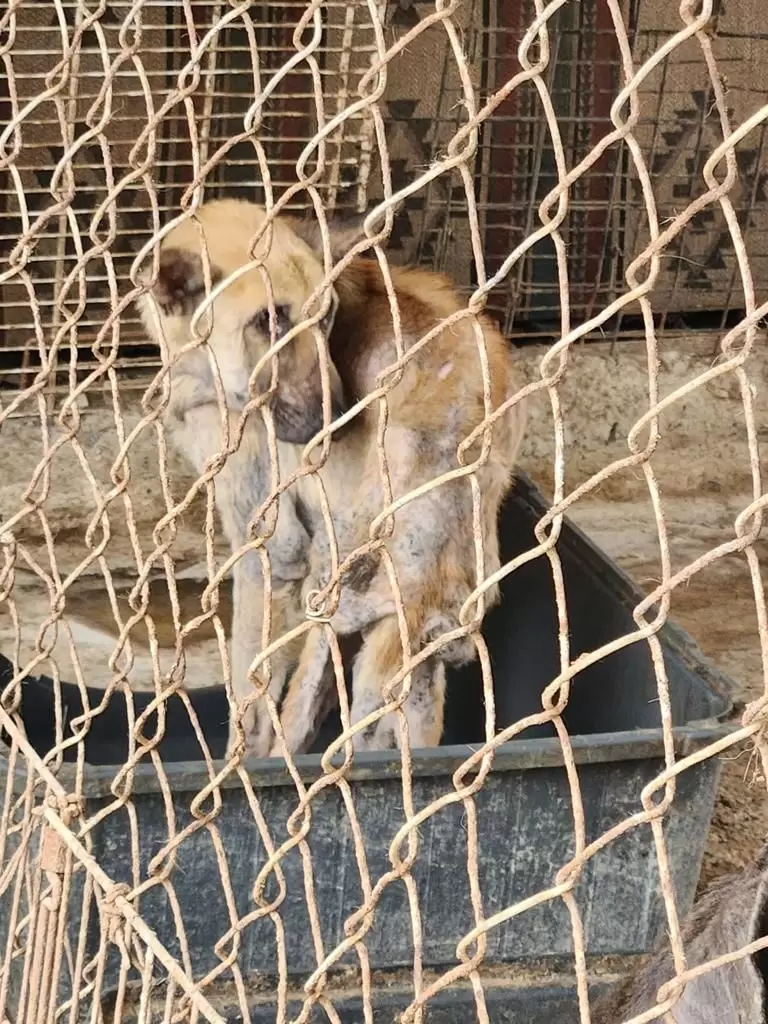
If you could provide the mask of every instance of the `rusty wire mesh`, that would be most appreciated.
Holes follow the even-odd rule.
[[[3,694],[0,720],[7,742],[0,840],[0,887],[7,940],[0,969],[0,1007],[13,1020],[74,1020],[101,998],[105,959],[118,950],[117,1016],[130,993],[141,1016],[222,1018],[210,994],[226,978],[234,1005],[248,1019],[248,977],[239,961],[242,935],[257,923],[269,923],[279,1019],[286,1015],[291,917],[281,864],[293,849],[299,851],[316,962],[301,990],[303,1020],[316,1005],[338,1020],[329,979],[335,968],[353,963],[369,1021],[374,983],[366,942],[381,923],[386,891],[402,884],[413,930],[408,1020],[420,1020],[431,998],[460,981],[471,986],[478,1020],[489,1020],[483,990],[489,937],[504,923],[544,903],[562,901],[568,911],[581,1020],[590,1020],[584,925],[574,893],[591,858],[630,829],[652,828],[676,974],[638,1023],[670,1008],[692,970],[687,969],[663,828],[681,773],[749,738],[763,751],[764,697],[748,706],[740,728],[705,748],[677,756],[660,634],[674,591],[726,555],[742,554],[751,576],[764,677],[768,675],[768,629],[757,545],[764,505],[751,361],[768,304],[751,264],[744,210],[754,199],[768,108],[755,102],[735,119],[715,56],[713,0],[684,0],[637,59],[637,5],[608,0],[593,7],[618,59],[607,121],[569,147],[552,97],[562,36],[553,29],[580,4],[537,0],[519,36],[515,60],[493,58],[494,78],[478,79],[472,61],[492,25],[485,5],[445,1],[395,5],[407,15],[394,27],[382,4],[322,2],[271,4],[9,3],[2,17],[3,119],[0,148],[7,249],[0,276],[5,351],[18,354],[0,409],[4,438],[28,437],[27,460],[15,455],[19,500],[2,511],[0,594],[15,671]],[[412,802],[413,756],[405,747],[401,767],[403,818],[390,840],[390,864],[378,875],[367,864],[351,764],[327,761],[310,777],[291,767],[296,810],[276,831],[267,821],[268,793],[253,784],[242,764],[205,762],[192,806],[178,807],[177,775],[162,763],[146,719],[133,722],[129,760],[92,784],[81,743],[118,691],[131,699],[133,676],[140,667],[162,730],[164,702],[183,691],[188,639],[200,631],[227,678],[226,605],[211,483],[217,465],[180,495],[160,420],[157,386],[147,390],[146,372],[157,364],[135,329],[128,269],[136,247],[150,242],[167,216],[192,217],[203,197],[228,185],[276,204],[342,206],[342,192],[359,208],[373,195],[383,212],[420,193],[429,205],[460,203],[467,211],[466,230],[475,257],[495,245],[490,268],[475,258],[472,280],[465,280],[473,312],[520,274],[527,255],[545,240],[556,272],[556,339],[515,401],[546,398],[553,422],[552,507],[538,528],[538,546],[503,566],[499,578],[538,558],[549,560],[558,604],[560,671],[541,695],[541,712],[489,735],[454,773],[451,786],[420,808]],[[667,766],[645,789],[637,812],[600,837],[588,838],[576,760],[562,717],[579,671],[631,644],[648,644],[656,675]],[[486,905],[478,875],[479,838],[475,800],[493,769],[494,752],[533,724],[549,722],[556,727],[573,800],[573,856],[554,873],[549,887],[506,905]],[[572,659],[557,542],[566,512],[628,469],[642,473],[659,539],[661,578],[634,611],[636,630]],[[743,412],[751,499],[734,518],[732,536],[688,563],[674,567],[653,457],[664,412],[723,379],[735,380]],[[574,344],[633,312],[648,352],[647,408],[627,432],[625,453],[568,489],[561,394]],[[716,308],[741,313],[721,334],[712,366],[669,392],[661,392],[656,330],[670,298],[667,258],[702,218],[718,217],[725,284]],[[461,806],[474,925],[454,941],[455,961],[441,970],[425,970],[417,886],[420,829],[451,805]],[[687,193],[661,215],[647,100],[680,53],[696,64],[711,139]],[[386,74],[425,40],[435,41],[454,93],[427,161],[399,182],[387,157]],[[318,915],[310,842],[329,789],[343,802],[362,896],[338,943],[328,947]],[[544,190],[509,234],[503,216],[515,197],[488,194],[502,185],[488,140],[526,90],[535,147],[552,155]],[[69,724],[58,706],[58,743],[44,759],[34,752],[17,716],[23,678],[42,670],[105,689],[105,701]],[[207,937],[218,965],[201,972],[190,950],[176,889],[184,884],[184,850],[204,834],[230,914],[227,931]],[[602,160],[606,175],[630,167],[637,220],[617,261],[614,223],[598,224],[609,275],[570,248],[594,202],[581,188]],[[236,892],[219,823],[233,788],[240,788],[266,853],[247,893]],[[152,452],[165,508],[147,533],[136,526],[137,501],[147,479],[136,468],[140,446]],[[114,821],[128,858],[130,881],[109,878],[92,854],[94,830]],[[137,804],[151,777],[168,831],[161,849],[143,850]],[[112,643],[85,656],[88,638],[67,617],[79,599],[113,625]],[[141,912],[161,892],[178,933],[172,953],[147,926]],[[587,266],[595,274],[591,294],[571,303],[572,281]],[[182,584],[196,561],[207,587],[190,604]],[[54,138],[56,158],[41,188],[39,152]],[[478,638],[486,699],[493,693],[490,663]],[[158,588],[166,594],[168,638],[153,603]],[[101,168],[99,182],[80,177],[84,165]],[[197,548],[182,525],[195,514]],[[127,396],[137,387],[146,394],[138,407]],[[107,444],[106,474],[94,467]],[[125,219],[131,205],[152,215]],[[294,136],[284,131],[291,116],[300,124]]]

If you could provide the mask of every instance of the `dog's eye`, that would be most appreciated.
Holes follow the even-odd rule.
[[[257,312],[249,321],[247,326],[269,337],[270,333],[270,319],[269,308],[265,307]],[[275,305],[275,322],[278,335],[284,334],[290,326],[290,311],[288,306],[284,305]]]

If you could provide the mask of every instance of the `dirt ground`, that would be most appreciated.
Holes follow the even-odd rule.
[[[152,549],[152,528],[168,507],[163,493],[156,434],[150,425],[136,436],[126,467],[115,462],[119,451],[113,411],[97,398],[84,413],[75,444],[68,442],[51,452],[50,469],[25,496],[45,447],[36,418],[12,420],[4,425],[0,447],[0,516],[20,547],[10,599],[0,604],[0,650],[7,655],[18,642],[22,657],[30,657],[38,637],[53,643],[53,633],[43,631],[56,581],[76,569],[79,580],[68,589],[66,614],[53,645],[53,654],[64,679],[80,669],[86,684],[104,678],[104,666],[116,640],[107,577],[114,586],[121,615],[130,615],[128,594],[143,560]],[[662,417],[662,437],[652,461],[662,497],[674,570],[733,536],[735,516],[752,500],[743,407],[736,379],[730,375],[686,397]],[[626,343],[615,352],[606,344],[574,350],[559,393],[565,423],[566,485],[570,489],[627,453],[627,431],[647,406],[646,356],[642,344]],[[749,702],[763,692],[764,682],[752,585],[743,554],[721,559],[675,592],[670,615],[737,684],[737,699]],[[660,575],[658,536],[642,471],[635,469],[618,474],[572,508],[571,517],[641,585],[651,588]],[[726,755],[722,783],[703,869],[702,884],[754,856],[768,830],[768,796],[750,748]],[[199,609],[200,579],[204,577],[204,499],[198,497],[180,520],[170,551],[176,566],[183,620]],[[661,345],[661,393],[667,393],[712,366],[712,338],[671,338]],[[547,395],[533,399],[522,465],[549,498],[552,489],[553,429]],[[209,684],[219,662],[217,640],[210,625],[191,637],[187,649],[188,685]],[[145,627],[133,634],[131,682],[137,689],[152,685],[152,661]],[[173,632],[167,589],[153,582],[150,605],[158,625],[162,667]],[[748,368],[755,388],[758,431],[766,433],[768,405],[758,386],[767,377],[768,357],[758,354]],[[191,482],[185,469],[170,453],[169,472],[176,501]],[[94,516],[100,498],[108,498],[109,533],[101,560],[95,557],[104,526]],[[522,374],[533,381],[543,351],[527,349],[520,357]],[[137,408],[126,401],[122,414],[127,431],[140,420]],[[86,528],[93,520],[97,527],[89,539]],[[766,541],[760,540],[757,552],[766,555]]]

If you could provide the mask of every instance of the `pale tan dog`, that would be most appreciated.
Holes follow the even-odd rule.
[[[355,258],[336,280],[329,310],[317,329],[302,330],[279,351],[277,384],[270,398],[282,480],[298,468],[304,446],[323,428],[323,364],[326,368],[326,403],[333,419],[379,386],[381,373],[398,360],[393,318],[382,272],[376,259]],[[482,367],[474,319],[466,316],[439,332],[420,348],[389,392],[384,446],[394,500],[458,467],[457,447],[486,417]],[[263,272],[251,267],[212,301],[212,324],[207,342],[219,368],[233,429],[248,399],[270,387],[272,359],[251,382],[254,369],[276,340],[305,319],[301,309],[325,277],[320,233],[314,223],[278,217],[264,264],[272,286],[271,310]],[[473,533],[473,501],[468,476],[441,484],[398,509],[386,547],[402,596],[412,653],[457,625],[459,611],[479,582]],[[247,202],[221,200],[203,204],[194,217],[171,230],[162,243],[157,280],[138,302],[149,334],[159,343],[161,331],[171,357],[192,340],[191,318],[205,297],[204,244],[213,286],[249,263],[253,240],[264,224],[265,210]],[[356,724],[382,705],[382,690],[403,667],[404,655],[393,588],[380,551],[366,554],[348,565],[331,623],[339,635],[361,633],[364,640],[353,671],[351,719]],[[306,595],[326,585],[331,575],[330,545],[315,480],[305,475],[280,496],[276,528],[266,545],[271,567],[273,639],[303,621]],[[373,402],[334,434],[328,459],[319,471],[327,496],[341,561],[369,540],[371,524],[387,505],[377,442],[380,433],[379,402]],[[293,753],[307,750],[336,691],[326,630],[317,625],[299,648],[287,644],[271,657],[271,694],[279,701],[287,682],[280,718],[287,746]],[[173,369],[166,423],[171,438],[199,473],[224,444],[210,360],[203,346],[183,355]],[[240,445],[216,477],[216,505],[233,550],[246,543],[248,522],[273,488],[264,415],[250,411]],[[498,569],[497,513],[510,483],[525,420],[519,402],[495,421],[488,458],[476,473],[483,499],[480,524],[485,550],[480,580]],[[232,645],[233,689],[239,703],[255,692],[248,671],[262,649],[264,586],[260,557],[251,550],[235,564]],[[446,662],[461,663],[476,656],[472,638],[464,637],[447,644],[412,672],[410,693],[403,707],[412,747],[437,746],[442,733]],[[391,267],[405,350],[463,306],[447,279],[425,270]],[[509,345],[486,319],[479,320],[489,368],[491,409],[497,408],[517,390]],[[263,756],[280,752],[263,699],[241,715],[247,755]],[[389,748],[399,740],[396,716],[389,714],[356,734],[356,749]],[[362,237],[358,224],[330,231],[334,262]],[[464,456],[470,464],[482,453],[482,433]],[[494,587],[486,595],[486,608],[498,598]],[[230,728],[230,750],[238,737],[234,721]],[[330,361],[320,359],[324,337]]]

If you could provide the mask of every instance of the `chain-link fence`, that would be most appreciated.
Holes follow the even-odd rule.
[[[760,562],[764,489],[760,456],[764,264],[764,92],[760,2],[630,0],[444,0],[392,3],[12,2],[2,14],[0,37],[0,468],[0,639],[2,807],[0,814],[0,1008],[10,1022],[129,1019],[422,1020],[436,1006],[451,1019],[494,1020],[500,1005],[521,1019],[589,1019],[598,991],[667,933],[671,952],[661,974],[618,1019],[655,1020],[678,1004],[685,983],[768,947],[754,922],[722,931],[742,948],[702,944],[681,926],[694,896],[721,761],[747,745],[750,767],[764,759],[764,681],[768,676],[768,628]],[[193,439],[203,454],[195,468],[174,441],[174,346],[153,344],[136,305],[163,281],[162,247],[172,228],[201,259],[172,270],[166,306],[195,299],[188,353],[215,349],[211,325],[247,272],[264,292],[270,344],[238,409],[225,409],[226,367],[211,363],[216,393]],[[227,742],[239,626],[249,614],[261,621],[248,660],[252,703],[280,736],[280,694],[265,688],[279,664],[321,636],[333,679],[314,752],[261,762]],[[430,519],[411,539],[414,561],[441,529],[472,564],[472,581],[449,628],[409,638],[410,590],[399,578],[391,540],[418,501],[464,489],[463,517]],[[381,278],[392,354],[375,366],[374,384],[332,424],[333,367],[321,328],[338,300],[334,330],[349,329],[350,277],[362,256]],[[351,719],[347,689],[355,654],[333,615],[374,554],[385,566],[396,655],[368,715]],[[729,682],[670,621],[674,601],[706,579],[718,625],[747,613],[757,681],[736,715]],[[269,253],[286,217],[307,210],[317,219],[321,270],[309,305],[282,339]],[[302,528],[326,536],[331,567],[292,621],[280,612],[283,590],[302,584],[274,569],[273,512],[290,502],[300,520],[314,500],[320,518]],[[291,342],[309,325],[317,347],[323,412],[307,439],[286,441],[270,408]],[[355,419],[371,426],[374,487],[350,508],[356,539],[345,548],[322,475]],[[411,749],[420,672],[451,643],[472,645],[472,665],[447,674],[442,747]],[[453,404],[425,397],[407,409],[422,478],[387,445],[401,382],[417,372],[442,385],[468,337],[473,355]],[[522,477],[501,507],[497,559],[490,466],[503,463],[498,430],[529,408],[521,460],[551,501]],[[643,562],[625,522],[606,547],[639,578],[640,591],[571,524],[600,527],[625,484],[653,553]],[[244,198],[267,208],[250,267],[216,265],[249,213],[222,224],[204,220],[214,197]],[[226,495],[256,461],[247,430],[263,420],[261,492],[238,544],[226,530]],[[401,263],[447,271],[461,300],[417,331],[404,304],[427,301]],[[502,395],[490,353],[500,339],[483,315],[500,323],[521,378]],[[332,261],[332,213],[368,211],[351,250]],[[455,415],[478,396],[478,418],[440,464],[431,462]],[[393,750],[352,752],[366,726],[387,721]],[[695,493],[705,520],[720,493],[721,526],[676,521]],[[258,598],[232,592],[231,576],[258,562]],[[716,572],[737,560],[744,578],[739,593]],[[697,452],[669,454],[702,423]],[[274,363],[279,374],[261,394],[254,378]],[[502,603],[484,618],[486,598],[499,585]]]

